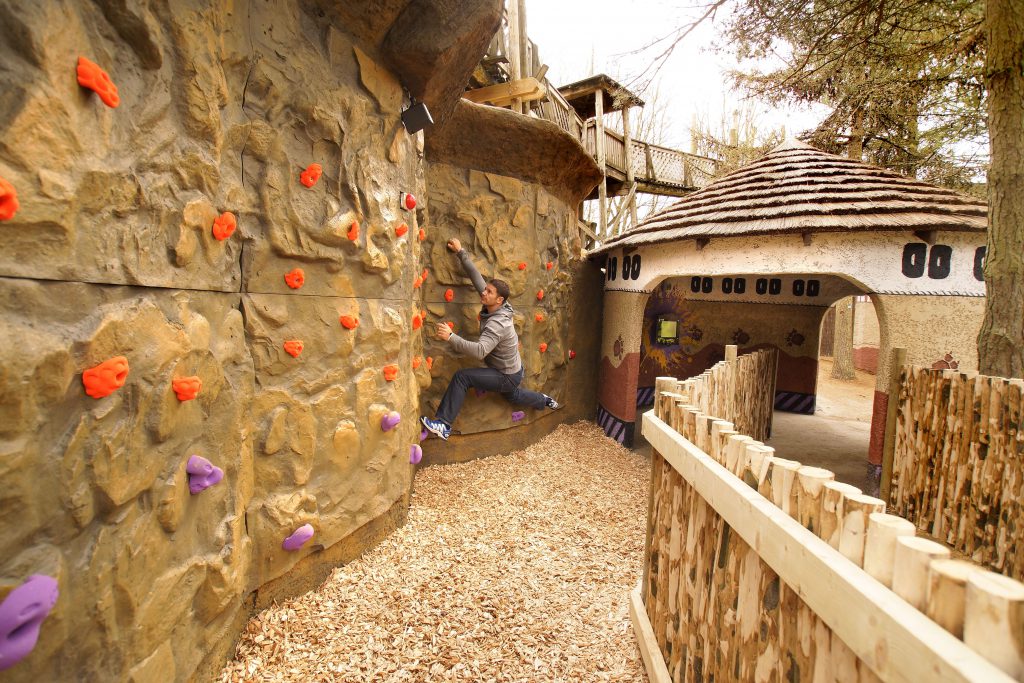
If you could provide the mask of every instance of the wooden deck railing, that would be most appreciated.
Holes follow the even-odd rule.
[[[632,140],[631,162],[634,176],[641,185],[652,189],[663,188],[667,190],[690,190],[702,188],[709,184],[717,171],[717,162],[713,159],[638,140]],[[605,127],[605,154],[608,167],[622,175],[626,176],[625,145],[623,134]],[[585,125],[582,142],[587,151],[597,157],[596,127],[589,120]]]

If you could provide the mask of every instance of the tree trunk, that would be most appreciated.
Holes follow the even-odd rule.
[[[853,360],[854,299],[854,297],[847,297],[838,301],[835,305],[835,327],[833,351],[833,365],[831,375],[832,379],[849,380],[855,379]]]
[[[986,83],[988,91],[988,118],[991,158],[988,180],[988,219],[989,225],[986,262],[984,272],[987,293],[984,322],[978,338],[979,368],[983,374],[1018,378],[1024,376],[1024,147],[1021,143],[1024,138],[1024,4],[1017,0],[986,0]]]
[[[848,158],[860,161],[863,159],[863,146],[865,134],[864,123],[865,112],[863,106],[858,106],[854,111],[851,126],[851,132],[848,145]]]

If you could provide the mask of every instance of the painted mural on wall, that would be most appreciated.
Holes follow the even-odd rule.
[[[779,352],[776,408],[798,412],[813,412],[817,370],[817,352],[820,321],[827,307],[787,305],[768,306],[752,303],[726,302],[697,298],[701,293],[693,293],[694,277],[665,279],[651,294],[644,314],[641,341],[641,356],[638,380],[638,403],[644,405],[657,376],[689,377],[700,373],[724,358],[725,345],[736,344],[742,354],[765,348],[776,348]],[[710,290],[720,289],[723,278],[707,278]]]

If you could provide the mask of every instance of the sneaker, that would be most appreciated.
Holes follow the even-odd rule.
[[[556,400],[549,396],[545,395],[545,404],[548,408],[552,410],[558,410],[561,406]]]
[[[421,415],[420,421],[424,428],[442,439],[447,441],[451,432],[451,427],[440,420],[431,419]]]

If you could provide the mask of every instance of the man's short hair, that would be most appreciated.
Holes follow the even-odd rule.
[[[510,287],[508,283],[500,279],[492,278],[488,283],[493,285],[498,296],[502,297],[503,302],[508,301],[510,293]]]

